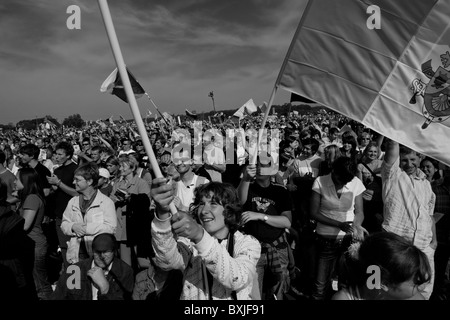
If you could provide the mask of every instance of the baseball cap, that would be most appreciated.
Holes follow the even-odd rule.
[[[99,173],[100,177],[104,177],[104,178],[108,179],[110,178],[110,174],[108,170],[104,168],[99,168]]]

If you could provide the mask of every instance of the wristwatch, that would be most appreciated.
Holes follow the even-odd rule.
[[[266,222],[268,221],[268,216],[266,215],[265,214],[263,218],[265,223]]]

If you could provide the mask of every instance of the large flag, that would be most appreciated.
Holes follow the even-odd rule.
[[[287,55],[284,67],[277,81],[279,87],[307,98],[347,116],[394,140],[450,166],[450,101],[450,1],[446,0],[309,0]]]
[[[115,95],[128,104],[128,101],[123,85],[122,81],[116,67],[114,70],[102,84],[100,90],[102,92],[108,92],[111,94]],[[128,75],[133,91],[137,100],[139,98],[146,92],[127,68]]]

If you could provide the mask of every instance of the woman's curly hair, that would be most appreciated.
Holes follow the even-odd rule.
[[[194,202],[190,206],[190,212],[197,220],[198,218],[197,210],[201,202],[203,197],[211,198],[211,200],[216,202],[224,207],[223,214],[225,218],[225,224],[232,233],[239,228],[241,219],[242,209],[236,189],[230,183],[210,182],[199,186],[194,190]]]

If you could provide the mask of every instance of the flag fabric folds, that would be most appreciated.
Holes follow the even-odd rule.
[[[197,119],[197,114],[196,114],[192,112],[187,109],[185,109],[185,112],[187,116],[193,118],[193,119]]]
[[[123,84],[118,71],[116,67],[113,72],[107,77],[101,86],[100,91],[103,92],[108,92],[111,94],[115,95],[128,104],[128,100],[123,86]],[[126,68],[133,92],[135,95],[136,99],[141,98],[145,91],[135,78],[130,71]]]
[[[253,113],[258,111],[258,109],[253,100],[254,99],[249,99],[244,105],[244,109],[245,113],[249,115],[253,114]]]
[[[101,130],[106,130],[107,128],[107,126],[103,120],[99,119],[95,121],[97,122],[96,123],[103,129]]]
[[[311,100],[297,94],[293,93],[291,93],[290,103],[291,102],[301,102],[311,104],[315,104],[315,102]]]
[[[46,117],[44,118],[45,128],[49,130],[51,129],[52,130],[56,130],[57,127],[58,126]]]
[[[176,121],[173,117],[173,116],[166,112],[164,112],[163,111],[162,116],[165,120],[166,123],[173,127],[174,126],[176,125]]]
[[[450,134],[450,20],[448,16],[450,9],[450,0],[367,0],[309,0],[277,81],[279,87],[339,112],[396,141],[450,166],[450,148],[448,142]]]
[[[113,126],[115,126],[115,124],[113,120],[113,115],[110,115],[112,116],[108,118],[109,125],[110,124]]]
[[[260,113],[265,113],[267,110],[268,106],[267,102],[264,101],[262,104],[257,107],[258,111],[262,112]]]
[[[253,100],[254,99],[249,99],[246,103],[237,110],[233,115],[241,119],[242,118],[243,118],[245,114],[250,115],[258,111],[258,107],[255,104]]]

